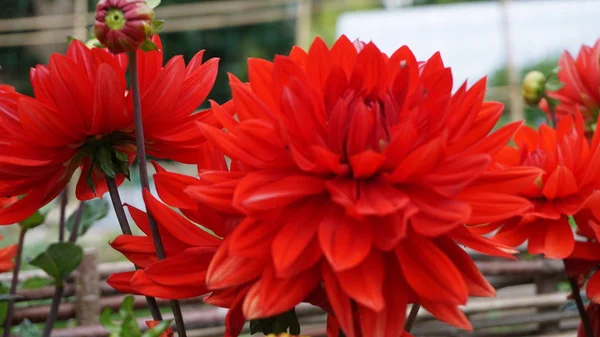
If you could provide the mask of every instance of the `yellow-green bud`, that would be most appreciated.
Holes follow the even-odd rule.
[[[527,104],[533,105],[537,105],[544,95],[546,76],[542,73],[538,71],[530,71],[525,77],[523,81],[521,93],[524,100]]]

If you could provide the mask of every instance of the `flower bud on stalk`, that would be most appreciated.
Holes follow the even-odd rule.
[[[96,37],[104,45],[113,53],[131,52],[140,48],[144,43],[153,33],[152,24],[154,17],[154,12],[147,4],[145,0],[100,0],[96,7],[96,15],[94,28]]]
[[[521,94],[524,100],[527,104],[532,105],[537,105],[544,95],[546,76],[542,73],[538,71],[530,71],[525,77],[523,81]]]

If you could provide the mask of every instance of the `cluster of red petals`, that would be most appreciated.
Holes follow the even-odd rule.
[[[569,222],[569,216],[576,216],[584,207],[596,211],[600,205],[600,200],[593,194],[600,186],[600,134],[596,132],[591,142],[586,139],[583,119],[577,112],[574,116],[565,116],[561,118],[556,129],[544,124],[537,131],[524,125],[513,138],[517,147],[507,146],[494,157],[496,166],[502,168],[523,166],[540,168],[543,172],[540,178],[520,192],[522,196],[530,199],[535,206],[532,210],[522,215],[475,229],[484,232],[501,227],[494,237],[495,241],[511,246],[517,246],[528,240],[528,251],[533,254],[545,254],[546,257],[564,259],[572,253],[575,246],[575,238]],[[582,219],[576,224],[586,226]]]
[[[0,273],[6,272],[12,270],[14,267],[14,259],[17,252],[17,247],[16,243],[5,247],[0,248]],[[4,200],[0,199],[0,210],[3,206],[2,201]],[[0,240],[4,237],[0,236]]]
[[[597,206],[600,201],[600,194],[596,193],[591,197],[591,201],[584,208],[574,215],[574,219],[577,224],[577,233],[583,240],[576,241],[572,252],[569,257],[565,259],[565,268],[568,275],[576,280],[581,288],[585,285],[587,298],[593,303],[586,310],[591,310],[595,313],[595,317],[589,316],[596,320],[596,324],[600,327],[598,319],[600,315],[598,307],[600,303],[600,273],[597,272],[597,268],[600,264],[600,220],[600,210]]]
[[[218,215],[242,213],[242,221],[231,230],[223,232],[224,239],[208,269],[206,284],[212,292],[206,302],[230,308],[227,320],[227,336],[238,336],[245,319],[259,319],[286,312],[299,303],[326,295],[326,306],[347,337],[402,336],[407,303],[420,303],[438,319],[468,330],[471,324],[457,307],[466,303],[468,296],[492,296],[494,291],[459,244],[490,254],[507,256],[507,249],[471,232],[464,224],[482,224],[520,215],[532,207],[529,200],[517,195],[525,185],[534,181],[541,171],[536,168],[519,167],[491,170],[492,159],[511,138],[520,125],[514,122],[490,134],[501,115],[502,104],[482,101],[486,90],[484,79],[469,88],[464,84],[452,95],[452,75],[437,53],[425,62],[418,62],[408,47],[403,47],[388,57],[373,44],[354,44],[343,36],[330,49],[318,38],[308,52],[295,47],[289,56],[276,56],[274,62],[250,58],[248,85],[231,76],[230,83],[233,94],[232,105],[221,107],[213,103],[212,112],[226,130],[201,123],[203,134],[241,169],[201,173],[199,183],[183,190],[196,201],[212,208]]]
[[[0,224],[9,224],[22,220],[58,195],[77,168],[81,168],[82,174],[77,186],[77,197],[82,200],[100,196],[107,191],[104,173],[93,162],[94,153],[90,154],[89,144],[99,141],[127,154],[132,162],[135,154],[135,141],[132,98],[127,88],[125,75],[127,64],[125,55],[116,56],[103,49],[89,49],[82,43],[73,40],[65,55],[53,54],[48,66],[40,65],[31,70],[31,81],[35,95],[34,99],[18,94],[11,87],[0,86],[0,197],[23,195],[22,199],[0,212]],[[138,60],[144,128],[148,154],[160,158],[167,158],[186,163],[196,163],[197,149],[206,139],[197,130],[196,121],[215,124],[211,113],[193,113],[206,98],[216,78],[218,61],[214,58],[203,64],[201,51],[186,66],[181,56],[176,56],[163,66],[163,54],[160,50],[146,53],[138,51]],[[86,180],[89,174],[95,188],[91,188]],[[160,48],[160,39],[156,36],[152,40]],[[117,175],[117,183],[123,182],[124,175]]]
[[[586,125],[596,122],[600,109],[600,39],[592,46],[583,45],[576,58],[566,51],[561,56],[558,64],[560,68],[558,75],[558,79],[565,85],[562,88],[555,92],[548,93],[550,97],[557,99],[560,103],[557,108],[556,112],[559,118],[568,115],[575,116],[578,109],[582,112]],[[549,111],[546,101],[541,101],[541,107],[547,112]]]
[[[156,163],[153,163],[157,171],[154,180],[159,196],[168,206],[160,202],[145,189],[144,199],[147,210],[157,222],[165,251],[166,259],[158,260],[151,234],[146,213],[130,205],[126,205],[133,220],[145,235],[143,236],[121,235],[109,244],[141,269],[134,272],[113,273],[106,282],[117,290],[127,293],[174,299],[189,298],[203,295],[209,292],[206,286],[206,274],[209,264],[222,241],[222,239],[204,229],[208,229],[220,236],[226,236],[236,224],[236,214],[229,215],[212,210],[203,202],[198,204],[182,191],[186,188],[202,188],[210,179],[210,175],[219,176],[218,170],[203,176],[206,181],[180,174],[166,171]],[[221,157],[222,164],[216,166],[226,168],[225,159]],[[177,212],[170,207],[177,207],[181,213]],[[206,224],[204,228],[198,226],[197,223]]]
[[[174,332],[173,332],[171,327],[168,327],[165,331],[158,336],[156,337],[172,337],[174,336]],[[161,322],[162,321],[157,321],[152,320],[144,322],[146,323],[146,324],[149,328],[153,328],[160,324]]]

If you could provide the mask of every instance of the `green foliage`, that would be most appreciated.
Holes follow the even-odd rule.
[[[81,261],[83,256],[83,249],[78,245],[68,242],[53,243],[43,252],[30,261],[29,264],[39,267],[55,280],[55,285],[62,286],[62,282],[77,268]]]
[[[86,202],[83,205],[83,211],[80,224],[79,225],[79,230],[78,237],[84,235],[87,231],[96,222],[102,219],[107,216],[109,209],[109,204],[106,200],[101,198],[97,198]],[[76,213],[71,214],[66,222],[66,226],[69,231],[72,231],[76,218]]]
[[[22,337],[41,337],[41,333],[37,327],[27,319],[23,320],[16,329],[16,335]]]
[[[157,326],[142,333],[138,325],[134,309],[134,296],[127,296],[123,301],[117,313],[115,313],[109,308],[107,308],[101,313],[100,320],[101,325],[107,329],[110,333],[110,337],[157,337],[167,329],[170,325],[170,321],[163,321]]]
[[[40,277],[33,277],[28,279],[24,282],[23,283],[21,287],[24,289],[37,289],[52,285],[53,283],[51,279]]]

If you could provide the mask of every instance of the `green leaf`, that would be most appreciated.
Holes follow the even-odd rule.
[[[140,48],[142,51],[146,51],[145,52],[158,50],[158,48],[151,40],[147,39],[142,45]]]
[[[134,297],[130,295],[129,295],[127,296],[126,296],[122,303],[119,311],[122,317],[124,317],[128,314],[130,314],[134,313]]]
[[[556,75],[557,74],[558,74],[561,69],[560,66],[556,66],[558,67],[553,68],[551,72],[551,73]]]
[[[52,244],[43,252],[38,255],[28,263],[42,269],[49,275],[54,278],[56,285],[62,285],[62,282],[68,277],[70,273],[74,271],[81,262],[83,255],[83,249],[78,245],[68,242],[61,242]]]
[[[48,286],[53,284],[52,280],[48,278],[38,277],[32,277],[23,282],[22,287],[24,289],[37,289]]]
[[[39,211],[39,210],[24,220],[18,223],[24,229],[31,229],[36,227],[44,223],[45,221],[46,216]]]
[[[104,199],[99,198],[88,201],[82,206],[83,208],[82,214],[81,221],[79,225],[79,231],[78,236],[84,235],[87,231],[96,222],[107,216],[109,209],[109,203]],[[72,231],[76,218],[76,212],[70,215],[66,223],[66,226],[69,231]]]
[[[161,0],[146,0],[146,4],[152,9],[153,9],[159,6],[161,2]]]
[[[170,326],[171,322],[171,320],[167,321],[161,321],[158,325],[153,328],[146,331],[142,336],[143,337],[158,337]]]
[[[165,20],[152,20],[152,35],[160,33],[164,27]]]
[[[32,324],[28,319],[23,320],[16,329],[16,332],[17,336],[24,337],[41,337],[41,333],[37,328],[37,327]]]
[[[116,333],[117,334],[119,333],[121,329],[120,324],[117,324],[112,321],[112,317],[113,311],[109,308],[105,308],[102,312],[99,319],[101,325],[107,330],[112,333]]]

